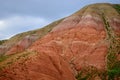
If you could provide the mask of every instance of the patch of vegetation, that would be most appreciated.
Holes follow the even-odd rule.
[[[113,31],[111,25],[110,27],[109,23],[105,17],[104,14],[102,16],[105,26],[107,34],[107,39],[109,43],[109,47],[107,57],[107,68],[108,76],[108,80],[113,80],[118,77],[120,76],[120,62],[117,58],[118,53],[119,55],[120,49],[120,42],[117,38],[117,34],[116,36]]]
[[[76,79],[79,80],[87,80],[89,76],[88,74],[83,76],[83,72],[81,71],[76,75]]]
[[[0,40],[0,45],[1,45],[8,40]]]
[[[120,5],[116,4],[117,5],[113,5],[113,6],[117,11],[120,15]]]
[[[115,65],[111,67],[113,68],[108,70],[109,80],[114,80],[114,78],[119,77],[120,77],[120,62],[117,62],[114,64]]]
[[[1,62],[7,59],[9,56],[1,55],[0,56],[0,62]]]
[[[28,55],[32,53],[33,52],[22,52],[24,53],[16,57],[16,60],[18,60],[23,57],[24,58],[28,56]]]
[[[95,79],[96,80],[95,78],[98,78],[102,80],[106,80],[106,75],[107,77],[106,72],[107,71],[103,71],[97,70],[98,69],[92,66],[88,66],[90,67],[85,67],[79,72],[78,73],[76,76],[76,79],[79,80],[91,80]]]

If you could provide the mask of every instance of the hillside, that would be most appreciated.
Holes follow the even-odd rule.
[[[22,33],[15,36],[5,41],[1,41],[0,50],[1,57],[0,58],[0,80],[119,80],[120,78],[120,4],[98,3],[100,4],[94,4],[86,6],[80,10],[69,16],[52,23],[49,25],[41,29],[31,31]]]

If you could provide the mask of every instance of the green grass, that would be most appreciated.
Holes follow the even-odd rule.
[[[112,68],[113,69],[110,69],[108,70],[109,80],[114,80],[114,78],[120,76],[120,62],[116,62]]]
[[[0,62],[1,62],[7,59],[9,56],[0,55]]]
[[[120,15],[120,5],[116,4],[117,5],[113,5],[113,6]]]
[[[81,71],[76,75],[76,79],[79,80],[87,80],[89,78],[89,74],[87,74],[83,76],[83,72]]]

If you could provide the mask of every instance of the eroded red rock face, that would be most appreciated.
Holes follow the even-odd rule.
[[[74,75],[73,75],[68,63],[60,56],[56,53],[54,51],[50,51],[48,50],[47,54],[45,53],[40,53],[35,55],[34,57],[32,56],[26,59],[23,58],[17,62],[13,65],[7,68],[6,68],[1,72],[0,73],[1,76],[0,76],[0,80],[12,80],[10,79],[15,80],[75,80]],[[52,56],[51,54],[52,52]]]
[[[20,41],[9,50],[5,55],[9,55],[21,52],[23,51],[31,45],[38,37],[37,35],[29,35],[27,36]]]
[[[101,30],[97,30],[95,27],[89,25],[87,26],[81,26],[74,28],[69,29],[62,31],[56,33],[56,32],[49,34],[42,39],[38,41],[34,44],[33,45],[31,49],[36,51],[40,53],[47,52],[49,48],[50,49],[52,49],[49,51],[54,51],[59,55],[61,56],[69,62],[70,63],[75,65],[73,66],[77,69],[75,70],[80,70],[80,68],[87,66],[93,66],[98,68],[99,69],[104,69],[105,67],[105,58],[107,51],[107,42],[105,42],[105,36],[106,38],[105,30],[101,28]],[[101,27],[103,27],[102,25]]]
[[[109,42],[107,42],[107,33],[105,29],[104,23],[102,20],[102,18],[96,17],[94,17],[88,14],[89,15],[84,16],[81,19],[77,17],[77,22],[76,22],[73,24],[69,23],[69,17],[67,23],[67,19],[62,22],[57,26],[53,29],[51,33],[47,35],[43,38],[35,42],[30,49],[39,53],[50,53],[52,54],[51,50],[52,51],[56,52],[56,53],[64,58],[70,65],[74,73],[74,74],[82,69],[82,68],[92,66],[98,69],[99,70],[105,70],[106,66],[106,58],[109,46]],[[75,21],[76,21],[76,17],[71,18],[70,16],[70,22]],[[119,28],[118,25],[116,28]],[[65,27],[63,27],[64,25],[65,23]],[[117,31],[115,29],[113,30]],[[50,49],[50,52],[49,51]]]

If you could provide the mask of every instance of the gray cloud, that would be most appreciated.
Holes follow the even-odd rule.
[[[71,13],[70,12],[76,9],[74,9],[76,5],[74,4],[77,4],[76,1],[72,1],[64,0],[63,1],[57,0],[0,0],[0,10],[2,10],[0,14],[0,17],[2,17],[14,15],[25,15],[36,16],[40,17],[38,16],[43,16],[45,18],[51,18],[56,19],[54,18],[60,17],[65,14],[67,13]]]
[[[49,18],[54,19],[61,17],[63,17],[65,13],[66,14],[70,14],[74,12],[87,4],[99,2],[114,2],[118,3],[119,2],[120,4],[120,1],[118,0],[102,0],[98,1],[94,0],[0,0],[0,11],[1,9],[0,15],[1,19],[3,16],[3,18],[7,16],[16,15],[23,15],[38,16],[38,17],[41,16],[45,18]]]

